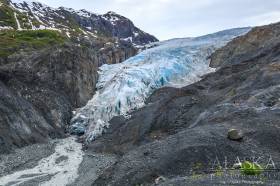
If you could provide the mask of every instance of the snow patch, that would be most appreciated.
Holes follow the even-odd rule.
[[[8,30],[13,29],[13,27],[7,26],[0,26],[0,30]]]
[[[106,20],[107,21],[109,21],[112,25],[116,25],[119,20],[120,20],[119,15],[118,15],[114,12],[108,12],[107,14],[103,15],[102,14],[102,18]]]
[[[22,30],[20,23],[17,18],[17,14],[18,13],[14,12],[14,16],[17,24],[17,28],[18,30]]]
[[[91,32],[87,31],[88,35],[92,35],[90,36],[97,38],[98,36]]]
[[[87,31],[86,33],[83,29],[79,28],[80,32],[81,30],[83,34],[86,35],[87,35]]]
[[[133,38],[131,37],[127,37],[129,38],[121,38],[121,40],[132,42],[133,40]]]
[[[79,16],[84,17],[90,18],[91,17],[91,13],[88,12],[84,10],[80,10],[74,13],[77,13]]]
[[[67,37],[70,38],[71,38],[71,36],[69,32],[66,32]]]

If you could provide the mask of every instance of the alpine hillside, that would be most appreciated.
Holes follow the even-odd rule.
[[[42,30],[46,29],[51,30],[56,30],[66,35],[70,38],[73,36],[80,37],[107,37],[118,38],[119,40],[126,41],[136,46],[140,47],[146,44],[157,41],[155,37],[148,34],[135,27],[133,23],[128,19],[113,12],[109,12],[103,15],[96,14],[83,9],[78,11],[70,8],[61,7],[56,9],[43,4],[39,2],[34,2],[23,0],[1,0],[1,20],[5,20],[0,22],[0,29],[35,30]]]

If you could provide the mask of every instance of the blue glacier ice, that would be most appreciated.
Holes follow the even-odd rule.
[[[201,76],[214,71],[215,69],[209,67],[209,56],[217,49],[223,46],[234,38],[248,32],[250,28],[238,28],[224,31],[204,36],[193,38],[177,39],[156,43],[154,48],[148,49],[120,64],[108,65],[101,66],[99,70],[99,80],[97,84],[97,92],[85,107],[78,109],[71,122],[71,129],[73,133],[84,133],[88,141],[90,141],[101,135],[106,128],[110,127],[109,121],[115,116],[123,115],[129,117],[130,111],[143,107],[146,98],[152,94],[155,90],[165,86],[178,87],[185,86],[200,80]]]

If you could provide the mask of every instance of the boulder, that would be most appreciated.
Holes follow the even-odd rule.
[[[231,140],[239,141],[243,139],[243,135],[242,132],[236,129],[230,129],[228,132],[228,138]]]

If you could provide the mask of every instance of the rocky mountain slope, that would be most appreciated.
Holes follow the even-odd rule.
[[[98,152],[115,154],[119,155],[119,159],[109,168],[105,170],[97,180],[93,181],[92,185],[152,185],[157,182],[161,185],[229,185],[233,184],[240,185],[266,185],[279,184],[279,174],[275,172],[275,177],[263,178],[257,178],[248,182],[240,182],[239,171],[236,172],[237,178],[224,175],[218,171],[219,167],[213,167],[216,159],[220,160],[222,167],[226,157],[228,165],[232,167],[238,157],[242,160],[246,158],[260,157],[259,162],[265,167],[272,158],[275,168],[280,166],[279,136],[280,130],[279,120],[280,116],[280,70],[280,23],[255,28],[244,36],[238,37],[224,47],[216,51],[211,57],[211,66],[217,68],[216,71],[203,77],[201,81],[182,88],[163,88],[157,91],[146,101],[147,105],[143,108],[133,113],[129,120],[122,117],[115,117],[110,121],[111,126],[104,135],[89,145],[88,152]],[[243,138],[240,142],[228,139],[228,129],[236,129],[243,133]]]
[[[148,43],[158,41],[155,37],[148,34],[136,27],[134,25],[130,20],[113,12],[109,12],[103,15],[96,14],[83,9],[78,11],[70,8],[61,7],[59,8],[53,8],[38,2],[33,2],[25,0],[1,0],[1,20],[5,20],[5,21],[0,22],[0,29],[11,28],[22,30],[28,29],[37,30],[46,29],[57,30],[65,34],[70,38],[74,36],[94,37],[96,38],[101,36],[106,37],[115,37],[121,40],[131,43],[135,46],[140,47]]]
[[[0,129],[0,153],[8,152],[15,147],[21,147],[29,144],[46,141],[50,138],[64,136],[66,127],[70,120],[74,108],[83,106],[94,94],[98,76],[97,71],[99,66],[106,64],[112,64],[119,63],[136,54],[141,47],[156,40],[156,38],[136,28],[130,20],[114,13],[110,13],[103,15],[98,15],[84,11],[76,11],[65,8],[54,9],[40,3],[23,1],[11,1],[1,0],[0,7]]]

